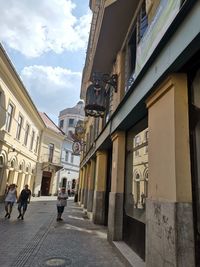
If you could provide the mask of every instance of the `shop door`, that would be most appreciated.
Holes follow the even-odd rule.
[[[190,84],[189,88],[190,108],[189,121],[190,119],[190,141],[191,161],[192,183],[193,204],[194,224],[196,258],[196,266],[200,266],[200,67],[197,71],[193,71],[191,75],[188,75],[189,79],[189,84]]]
[[[148,178],[148,137],[147,118],[146,118],[132,128],[127,134],[126,147],[126,163],[125,186],[124,208],[123,229],[123,239],[126,244],[130,247],[145,261],[145,231],[146,227],[145,220],[145,203],[147,196],[148,191],[146,187]]]
[[[108,153],[107,171],[107,173],[106,187],[105,200],[105,220],[104,225],[107,226],[108,224],[108,219],[109,203],[109,194],[111,190],[111,183],[112,167],[112,150],[109,150]]]
[[[51,177],[52,174],[49,172],[43,172],[42,182],[41,187],[41,195],[44,196],[48,196],[50,191]]]

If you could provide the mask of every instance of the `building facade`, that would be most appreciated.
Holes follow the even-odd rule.
[[[65,186],[68,189],[70,193],[74,194],[75,189],[79,175],[80,156],[74,153],[72,148],[74,143],[74,139],[73,137],[75,132],[75,128],[77,124],[83,122],[84,118],[84,103],[83,101],[79,101],[75,106],[71,108],[67,108],[61,111],[59,115],[59,126],[65,134],[65,138],[63,143],[62,148],[61,162],[63,166],[63,168],[59,173],[59,187]]]
[[[29,184],[30,188],[33,189],[35,181],[36,175],[37,162],[40,144],[40,139],[41,133],[44,127],[44,124],[36,108],[21,81],[2,46],[0,46],[0,198],[3,198],[7,184],[15,183],[18,187],[18,193],[23,189],[24,184]]]
[[[57,171],[62,168],[61,161],[61,151],[62,143],[64,139],[64,135],[60,129],[49,119],[47,115],[43,113],[39,113],[37,109],[9,59],[3,47],[0,44],[0,200],[4,200],[5,191],[8,185],[14,182],[17,186],[18,195],[23,188],[25,184],[28,184],[34,196],[56,194],[58,185]]]
[[[200,10],[200,1],[187,1],[143,0],[139,1],[125,0],[91,0],[90,4],[93,14],[81,89],[81,98],[87,102],[87,90],[92,83],[97,97],[97,88],[93,79],[94,73],[98,73],[99,77],[100,88],[104,91],[105,100],[104,105],[104,115],[99,117],[88,116],[86,122],[86,132],[85,137],[86,147],[82,155],[80,167],[79,202],[87,211],[95,223],[107,225],[108,240],[117,246],[122,242],[129,246],[140,259],[135,265],[152,267],[169,266],[200,266],[200,255],[199,176],[199,143],[200,63],[199,59],[200,51],[200,26],[199,22]],[[104,73],[111,77],[116,74],[118,84],[106,81]],[[93,96],[93,104],[98,105]]]
[[[46,113],[40,112],[40,115],[45,125],[42,131],[41,136],[41,144],[38,158],[36,175],[36,179],[34,189],[34,194],[37,196],[43,195],[41,196],[57,195],[59,178],[58,175],[59,172],[63,167],[61,160],[61,151],[64,140],[64,134],[47,115]]]

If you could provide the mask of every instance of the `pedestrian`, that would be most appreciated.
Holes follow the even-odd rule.
[[[69,187],[68,189],[68,194],[69,198],[71,196],[71,192]]]
[[[67,204],[68,194],[66,192],[66,188],[64,187],[62,187],[60,192],[58,193],[57,202],[57,221],[61,221],[64,220],[60,217],[62,217],[62,213],[64,212],[64,209]]]
[[[20,219],[21,217],[22,221],[24,219],[24,215],[27,209],[27,205],[30,203],[31,195],[31,190],[27,187],[29,187],[28,184],[26,184],[23,190],[22,190],[18,199],[18,208],[19,214],[17,218]]]
[[[17,198],[17,193],[16,186],[15,184],[11,184],[8,188],[6,193],[5,200],[5,212],[6,210],[5,218],[8,218],[9,219],[11,215],[12,211],[13,204],[16,202]]]

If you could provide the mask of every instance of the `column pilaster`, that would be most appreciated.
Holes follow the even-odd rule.
[[[105,193],[106,189],[107,169],[107,152],[105,151],[97,151],[96,156],[96,168],[95,187],[94,197],[93,214],[93,219],[94,223],[99,224],[104,224],[105,222]]]
[[[167,261],[169,265],[176,267],[180,266],[184,267],[191,266],[195,266],[194,259],[194,242],[193,229],[192,200],[191,179],[190,162],[188,112],[187,78],[185,74],[176,74],[168,77],[150,97],[147,102],[148,113],[149,139],[148,155],[149,159],[149,181],[148,196],[146,204],[146,264],[150,267],[157,267],[164,266]]]
[[[121,131],[118,131],[112,135],[113,148],[112,155],[112,174],[111,187],[111,191],[109,195],[109,204],[108,227],[108,239],[112,241],[117,240],[122,240],[123,224],[123,210],[124,188],[124,181],[125,159],[125,133]]]

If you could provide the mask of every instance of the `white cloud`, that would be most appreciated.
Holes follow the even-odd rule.
[[[75,105],[79,99],[80,92],[81,74],[80,72],[73,72],[70,70],[59,67],[54,68],[50,66],[40,66],[37,65],[24,68],[21,73],[21,77],[34,102],[39,110],[48,114],[51,118],[55,119],[55,114],[58,114],[63,109],[67,107],[71,107]]]
[[[87,47],[86,46],[90,26],[91,14],[89,13],[79,18],[75,17],[72,12],[76,5],[70,0],[22,0],[18,1],[14,0],[0,0],[1,11],[0,22],[0,40],[7,44],[10,47],[20,52],[28,57],[37,57],[46,52],[53,51],[57,53],[61,53],[65,50],[73,51]]]

